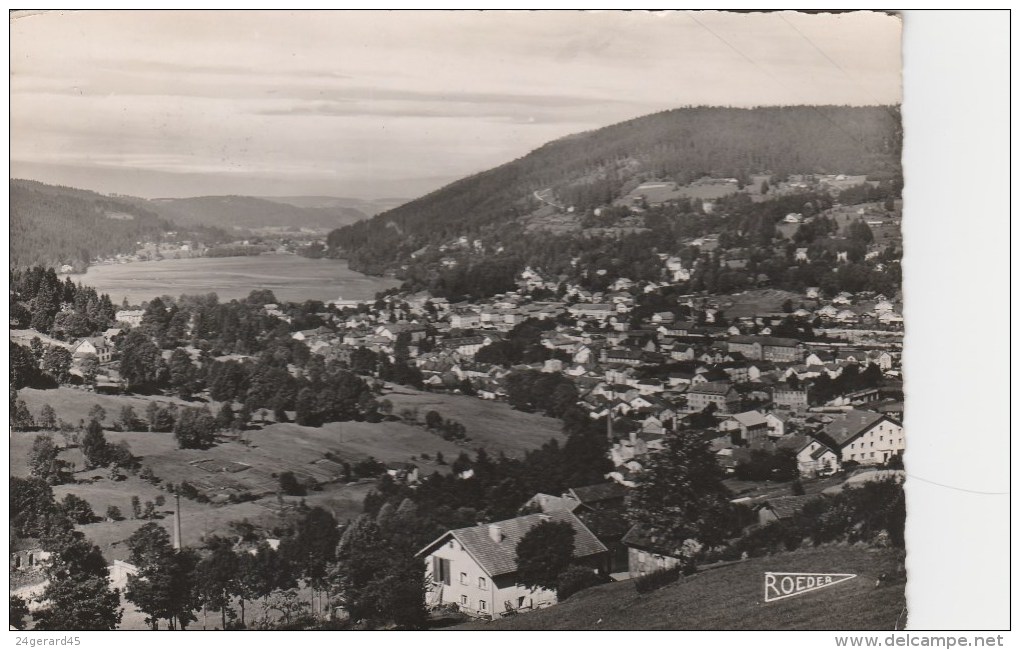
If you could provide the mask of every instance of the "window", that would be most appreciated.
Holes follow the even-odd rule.
[[[464,585],[468,585],[468,580],[467,575],[465,572],[461,572],[460,575],[460,584]]]
[[[433,581],[437,584],[451,585],[451,577],[450,560],[436,557],[433,557]]]
[[[487,587],[487,583],[486,578],[482,577],[478,577],[478,587],[481,589],[486,589]]]
[[[479,610],[485,612],[483,611],[487,611],[487,604],[485,600],[480,600],[479,603]]]
[[[467,596],[465,595],[461,595],[460,600],[460,604],[466,606],[468,602]]]
[[[519,596],[521,597],[518,597],[517,607],[520,608],[524,606],[525,598],[524,596]]]

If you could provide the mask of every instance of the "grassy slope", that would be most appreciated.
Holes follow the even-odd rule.
[[[520,456],[526,451],[538,448],[553,438],[564,440],[559,419],[514,410],[507,403],[490,401],[468,396],[418,391],[402,385],[384,393],[381,397],[392,401],[394,414],[399,414],[404,408],[418,408],[418,421],[424,421],[425,414],[430,410],[436,410],[445,418],[452,419],[463,424],[472,440],[466,445],[470,448],[484,447],[491,453],[503,451],[512,456]]]
[[[803,630],[890,630],[905,625],[905,580],[892,580],[881,587],[875,588],[876,577],[882,573],[895,575],[902,553],[893,549],[873,550],[840,546],[832,546],[752,559],[716,569],[706,570],[672,585],[648,594],[638,594],[630,581],[600,586],[575,595],[568,601],[550,608],[490,623],[476,622],[463,625],[459,629],[511,630]],[[789,572],[854,573],[859,576],[850,581],[799,596],[769,603],[763,601],[765,571]]]

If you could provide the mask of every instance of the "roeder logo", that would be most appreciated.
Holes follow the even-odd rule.
[[[806,593],[835,585],[857,577],[856,574],[789,573],[780,573],[766,572],[764,576],[765,580],[765,603],[801,595]]]

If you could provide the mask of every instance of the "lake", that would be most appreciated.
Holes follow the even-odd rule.
[[[398,286],[400,281],[389,278],[367,276],[349,269],[345,260],[311,259],[295,255],[268,254],[259,256],[241,257],[171,259],[158,261],[90,266],[85,274],[72,275],[73,280],[95,288],[100,293],[107,293],[117,307],[125,298],[133,305],[164,295],[177,297],[183,294],[207,294],[214,291],[222,301],[244,298],[254,289],[271,289],[279,301],[300,302],[307,300],[365,299],[374,297],[376,293]]]

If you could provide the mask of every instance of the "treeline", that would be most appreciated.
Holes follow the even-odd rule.
[[[412,251],[462,235],[475,238],[538,208],[539,202],[531,193],[548,188],[569,195],[569,187],[585,177],[592,188],[573,198],[583,201],[579,210],[604,204],[621,189],[623,180],[641,173],[682,183],[707,175],[743,178],[765,169],[782,178],[791,173],[833,173],[864,174],[875,172],[898,176],[902,125],[897,107],[814,107],[743,108],[680,108],[551,142],[523,158],[451,184],[428,195],[365,221],[332,232],[327,240],[331,250],[348,256],[353,269],[376,274],[408,258]]]
[[[95,334],[106,329],[113,323],[116,311],[107,294],[99,295],[94,288],[75,283],[69,278],[61,282],[53,268],[36,266],[26,269],[12,268],[9,273],[10,293],[9,297],[11,327],[32,328],[60,339],[70,340]]]
[[[160,216],[156,210],[145,208],[129,198],[115,198],[80,189],[46,185],[38,182],[12,179],[9,186],[10,242],[10,265],[17,267],[70,265],[81,271],[94,259],[135,252],[139,241],[161,242],[167,232],[177,231],[176,239],[196,239],[208,243],[229,240],[228,234],[217,228],[198,226],[182,231],[175,223]]]

